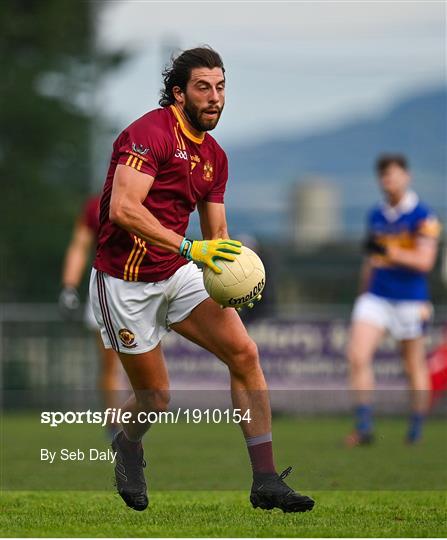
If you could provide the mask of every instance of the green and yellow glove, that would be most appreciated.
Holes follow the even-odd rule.
[[[188,260],[204,263],[217,274],[223,272],[215,262],[218,258],[229,261],[234,261],[237,255],[241,253],[241,242],[228,239],[217,239],[213,240],[193,241],[184,237],[179,250],[180,254]]]

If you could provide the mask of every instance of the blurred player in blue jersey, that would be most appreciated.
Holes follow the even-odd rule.
[[[383,155],[377,160],[376,169],[385,201],[371,209],[368,220],[368,235],[365,244],[366,256],[361,273],[361,293],[354,306],[351,329],[347,352],[350,365],[351,383],[356,395],[355,430],[346,441],[349,447],[373,442],[372,395],[374,387],[374,377],[372,362],[375,352],[387,331],[399,342],[405,369],[410,384],[412,399],[412,410],[406,439],[408,443],[415,443],[421,438],[424,419],[428,406],[430,385],[424,345],[424,329],[432,314],[426,275],[433,269],[437,254],[437,242],[441,228],[438,220],[431,210],[420,201],[416,193],[409,189],[410,177],[406,158],[401,155]]]

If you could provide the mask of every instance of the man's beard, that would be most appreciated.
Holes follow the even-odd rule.
[[[202,119],[200,114],[207,110],[205,109],[201,111],[190,101],[186,97],[184,108],[184,112],[189,122],[193,128],[200,132],[204,132],[212,130],[215,128],[220,118],[223,108],[219,108],[219,111],[215,118],[207,120]],[[215,107],[216,109],[219,107]]]

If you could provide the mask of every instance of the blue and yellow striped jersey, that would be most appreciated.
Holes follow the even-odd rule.
[[[396,245],[404,249],[411,249],[416,247],[416,242],[425,236],[436,240],[439,236],[441,228],[439,221],[430,208],[420,201],[415,192],[409,190],[397,206],[392,207],[387,204],[376,205],[368,215],[368,233],[374,236],[379,243],[385,246]],[[368,290],[375,295],[398,301],[411,300],[429,300],[429,295],[427,274],[401,266],[391,264],[385,255],[375,255],[371,257],[373,269]]]

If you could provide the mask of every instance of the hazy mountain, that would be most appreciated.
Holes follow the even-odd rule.
[[[409,158],[414,178],[414,186],[424,200],[433,205],[444,217],[447,205],[446,177],[447,167],[447,92],[444,87],[402,100],[384,114],[362,119],[328,131],[307,136],[276,138],[254,145],[241,146],[227,149],[229,159],[231,181],[229,185],[227,198],[233,230],[243,229],[262,234],[283,232],[287,225],[288,199],[291,185],[310,176],[322,176],[340,190],[345,230],[353,234],[359,233],[366,209],[379,197],[373,173],[373,165],[376,155],[385,151],[404,152]]]

